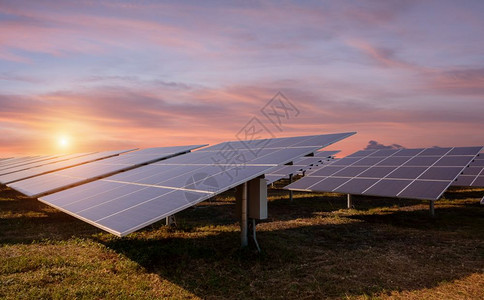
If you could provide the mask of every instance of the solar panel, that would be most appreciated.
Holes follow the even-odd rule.
[[[43,156],[39,156],[34,159],[13,164],[5,166],[0,166],[0,175],[5,174],[11,172],[11,170],[18,170],[27,169],[31,166],[33,165],[40,164],[38,165],[44,164],[49,161],[54,159],[58,159],[67,155],[63,154],[65,155],[55,155]]]
[[[483,147],[457,147],[451,148],[398,149],[394,150],[367,150],[359,151],[328,165],[319,166],[305,177],[285,187],[285,188],[291,190],[334,192],[378,196],[433,200],[437,200],[462,171],[467,167]]]
[[[303,174],[314,167],[322,164],[329,161],[333,161],[332,155],[339,153],[341,151],[337,150],[335,151],[318,151],[314,152],[314,156],[307,156],[301,157],[294,159],[292,165],[284,165],[276,167],[270,170],[268,174],[265,174],[265,178],[268,185],[274,183],[274,182],[284,178],[288,178],[292,175],[299,174]]]
[[[70,159],[76,158],[92,154],[95,154],[93,153],[77,153],[73,154],[47,157],[46,159],[32,162],[26,163],[25,164],[13,167],[8,167],[1,169],[0,170],[0,176],[29,169],[37,167],[62,161],[66,161]]]
[[[275,166],[283,164],[347,137],[355,133],[338,134],[265,140],[253,140],[248,143],[240,141],[223,143],[180,156],[171,158],[134,169],[99,180],[39,198],[43,202],[120,237],[144,227],[193,205],[262,175]]]
[[[0,161],[0,166],[2,166],[13,161],[15,161],[19,159],[19,157],[11,157],[13,158],[6,159],[2,161]]]
[[[182,146],[170,147],[150,148],[132,152],[122,155],[99,160],[41,175],[7,184],[10,187],[22,193],[31,197],[37,197],[41,195],[49,193],[107,176],[138,166],[183,153],[203,146],[205,145],[194,145],[190,146]],[[48,168],[51,170],[53,164],[40,167],[42,169]],[[12,176],[16,174],[25,172],[23,171],[7,175],[5,176]],[[63,165],[69,161],[58,163]],[[30,169],[29,172],[35,169]]]
[[[69,155],[70,159],[61,159],[57,161],[47,164],[42,162],[40,165],[29,168],[24,168],[29,165],[27,165],[14,168],[21,170],[13,172],[8,172],[4,175],[0,175],[0,183],[6,184],[10,184],[21,180],[25,180],[34,177],[60,170],[103,159],[115,156],[133,150],[118,150],[116,151],[107,151],[103,152],[79,155],[74,155],[70,156]],[[4,171],[9,171],[12,169],[8,169]]]
[[[1,165],[2,168],[8,167],[21,165],[27,163],[41,159],[43,159],[47,156],[29,156],[27,157],[21,157],[10,160]]]
[[[483,187],[484,187],[484,152],[478,155],[473,162],[470,163],[469,167],[464,169],[462,173],[452,185],[455,186]]]

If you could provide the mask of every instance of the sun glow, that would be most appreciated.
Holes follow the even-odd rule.
[[[65,149],[69,147],[70,143],[70,141],[68,137],[66,136],[60,136],[57,141],[58,145],[61,149]]]

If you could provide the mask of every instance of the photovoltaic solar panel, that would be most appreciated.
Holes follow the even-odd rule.
[[[87,155],[92,153],[84,153],[64,154],[56,155],[42,156],[38,156],[33,159],[12,165],[4,166],[0,165],[0,175],[2,175],[35,167],[55,162],[62,161],[82,156]]]
[[[484,153],[480,153],[475,159],[474,161],[470,163],[469,167],[465,168],[462,173],[453,184],[455,186],[481,187],[484,187]]]
[[[338,134],[280,139],[226,142],[183,155],[171,158],[134,169],[39,198],[43,202],[118,236],[123,236],[144,227],[222,192],[262,175],[275,166],[283,164],[347,137],[355,133]]]
[[[80,154],[68,156],[68,159],[62,159],[49,163],[45,163],[45,160],[39,163],[41,165],[25,168],[31,164],[18,167],[14,167],[19,171],[8,172],[0,176],[0,183],[6,184],[10,184],[18,181],[23,180],[60,170],[103,159],[115,156],[133,150],[119,150],[115,151],[109,151],[78,155]],[[8,169],[4,171],[10,171],[13,169]]]
[[[359,151],[328,165],[318,166],[305,177],[285,187],[291,190],[313,191],[334,192],[378,196],[437,200],[459,175],[464,170],[469,169],[468,166],[483,147],[456,147],[454,148],[440,148],[368,150]]]
[[[5,166],[0,165],[0,174],[4,174],[12,169],[23,168],[21,167],[27,166],[24,168],[28,168],[29,165],[39,163],[43,161],[48,161],[49,159],[53,159],[59,157],[57,156],[38,156],[40,157],[36,157],[36,159],[28,161],[18,162],[14,164],[5,165]]]
[[[313,156],[307,156],[301,157],[294,159],[292,165],[284,165],[276,167],[270,170],[269,173],[265,174],[265,178],[268,185],[274,183],[274,182],[284,178],[289,178],[290,175],[303,174],[314,167],[334,160],[331,156],[340,152],[339,150],[336,151],[316,151]]]
[[[80,157],[92,154],[95,154],[93,153],[76,153],[74,154],[54,156],[49,157],[43,160],[28,163],[18,166],[13,167],[9,167],[2,169],[0,169],[0,176],[29,169],[42,166],[49,164],[70,160],[71,159]]]
[[[43,159],[48,156],[30,156],[26,157],[21,157],[15,158],[4,163],[5,164],[0,165],[1,168],[12,167],[25,164],[30,162]]]
[[[79,184],[95,180],[102,177],[107,176],[138,166],[183,153],[203,146],[205,145],[196,145],[194,146],[187,146],[165,147],[144,149],[117,156],[111,157],[64,169],[7,184],[10,187],[30,197],[37,197],[44,194],[50,193]],[[40,168],[51,167],[51,164]],[[13,175],[18,173],[8,174]]]

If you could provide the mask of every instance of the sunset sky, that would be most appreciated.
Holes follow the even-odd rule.
[[[179,2],[143,1],[0,1],[0,156],[107,150],[124,148],[214,143],[237,139],[237,133],[255,118],[275,137],[354,131],[359,133],[330,148],[344,150],[343,155],[364,148],[371,139],[383,144],[398,144],[408,147],[484,145],[484,1],[277,1],[187,1]],[[299,113],[291,112],[277,128],[262,112],[267,102],[280,91],[285,95]]]

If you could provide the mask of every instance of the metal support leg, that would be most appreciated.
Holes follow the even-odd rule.
[[[431,217],[435,217],[435,214],[434,201],[430,201],[429,205],[429,209],[430,215]]]
[[[351,194],[347,194],[347,208],[349,209],[353,208],[352,198]]]
[[[166,217],[166,226],[176,226],[176,220],[175,215],[171,215],[171,216]]]
[[[249,224],[251,235],[258,252],[259,252],[260,254],[261,250],[258,243],[256,236],[256,221],[255,219],[251,219],[251,222]]]
[[[246,182],[242,184],[241,207],[241,224],[240,222],[241,228],[241,247],[243,248],[248,246],[248,206],[247,195],[248,197],[247,188],[247,182]]]
[[[293,202],[293,191],[291,190],[289,190],[289,194],[290,202]],[[293,181],[293,174],[290,174],[289,177],[289,183],[292,183]]]

